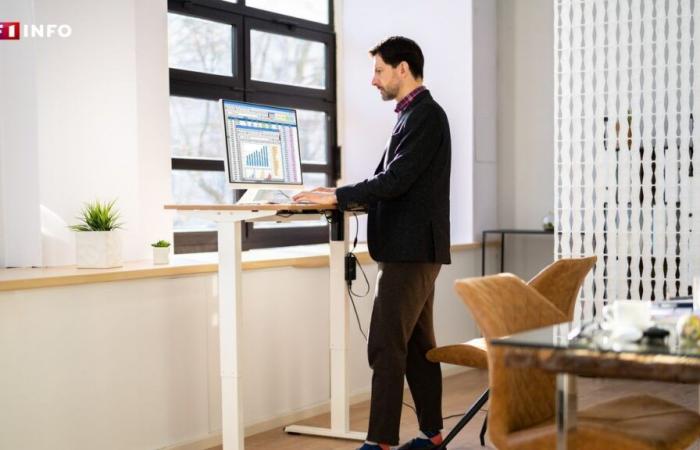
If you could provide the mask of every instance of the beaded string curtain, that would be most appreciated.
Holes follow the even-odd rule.
[[[656,301],[690,294],[693,273],[700,274],[698,239],[700,212],[700,195],[693,175],[699,157],[694,155],[693,143],[698,138],[693,122],[700,75],[693,65],[698,59],[697,8],[693,0],[553,0],[555,13],[555,252],[557,258],[596,254],[599,262],[584,284],[577,307],[576,320],[589,320],[609,301],[617,299],[648,299]]]

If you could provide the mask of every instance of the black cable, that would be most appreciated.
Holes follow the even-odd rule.
[[[358,260],[357,265],[359,267],[365,281],[366,287],[366,292],[362,294],[359,294],[353,291],[351,287],[352,282],[348,281],[350,292],[354,295],[358,297],[363,298],[369,294],[371,287],[367,276],[362,266]],[[353,213],[356,223],[356,232],[354,240],[352,249],[348,251],[348,254],[354,256],[354,251],[357,245],[359,230],[359,220],[357,214]]]
[[[359,232],[359,221],[358,217],[356,213],[353,213],[356,223],[356,231],[352,249],[351,249],[349,253],[353,253],[357,245]]]
[[[357,321],[358,327],[360,331],[366,342],[368,342],[367,336],[362,327],[358,312],[356,306],[354,296],[361,298],[365,297],[369,292],[370,288],[368,279],[361,265],[357,261],[357,265],[360,266],[361,271],[366,282],[367,288],[366,292],[362,295],[359,295],[352,290],[352,280],[346,280],[347,291],[350,298]],[[357,245],[359,230],[359,220],[356,213],[352,213],[355,218],[356,224],[355,236],[352,248],[348,251],[346,255],[354,255],[354,251]]]
[[[362,267],[358,260],[357,265],[359,267],[365,281],[366,285],[366,289],[365,293],[361,294],[358,294],[351,290],[351,284],[349,281],[348,285],[351,293],[356,296],[362,298],[366,297],[369,294],[370,290],[370,286],[367,275]]]
[[[442,416],[442,420],[448,420],[453,418],[462,417],[466,414],[464,413],[458,413],[450,415],[443,417]],[[407,407],[417,414],[417,412],[414,406],[405,402],[402,401],[403,405]],[[480,409],[480,411],[486,411],[488,410]]]
[[[403,401],[402,400],[403,405],[409,408],[410,409],[417,415],[417,412],[414,406],[410,404]]]
[[[352,280],[347,280],[346,286],[351,302],[360,332],[366,342],[368,342],[368,338],[362,327],[359,315],[355,303],[354,296],[362,298],[369,294],[370,286],[367,275],[358,260],[357,264],[364,278],[367,287],[366,291],[363,295],[359,295],[352,291],[351,284],[352,286]],[[357,245],[359,230],[359,220],[356,213],[353,213],[356,223],[356,231],[352,249],[347,253],[354,255],[354,251]],[[417,415],[416,407],[402,400],[402,404],[412,410]],[[458,413],[441,418],[444,420],[463,416],[463,413]]]
[[[367,336],[362,327],[358,312],[354,300],[352,291],[350,287],[351,282],[347,282],[349,283],[346,283],[347,288],[349,297],[350,297],[353,308],[356,318],[359,330],[364,338],[365,342],[369,342]]]

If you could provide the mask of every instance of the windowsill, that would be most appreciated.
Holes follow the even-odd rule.
[[[74,266],[63,266],[40,268],[26,268],[0,269],[0,291],[6,291],[118,281],[215,273],[219,270],[217,253],[199,253],[172,256],[170,264],[164,265],[154,265],[151,260],[132,261],[126,262],[122,267],[110,269],[79,269]],[[320,244],[290,247],[250,250],[242,253],[242,270],[252,270],[285,267],[312,268],[328,266],[329,248],[328,244]],[[354,252],[361,263],[368,263],[372,261],[367,250],[366,244],[360,244]],[[468,250],[480,249],[481,243],[454,244],[451,248],[452,252]]]

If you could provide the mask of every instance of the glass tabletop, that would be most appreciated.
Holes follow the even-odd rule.
[[[613,330],[607,329],[602,322],[597,321],[585,323],[577,326],[572,322],[535,329],[492,340],[492,345],[502,345],[515,347],[569,350],[585,350],[601,352],[630,353],[644,355],[665,355],[695,357],[700,358],[700,341],[696,341],[680,338],[676,330],[676,324],[683,316],[692,313],[692,308],[676,308],[654,307],[652,313],[653,329],[647,329],[641,339],[634,341],[624,340],[614,336]],[[664,337],[652,337],[653,331],[664,330],[669,333]]]

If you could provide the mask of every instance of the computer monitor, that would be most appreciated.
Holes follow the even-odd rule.
[[[222,99],[220,105],[223,118],[226,147],[226,173],[229,186],[235,189],[300,189],[303,185],[298,130],[296,113],[294,109],[269,106]]]

